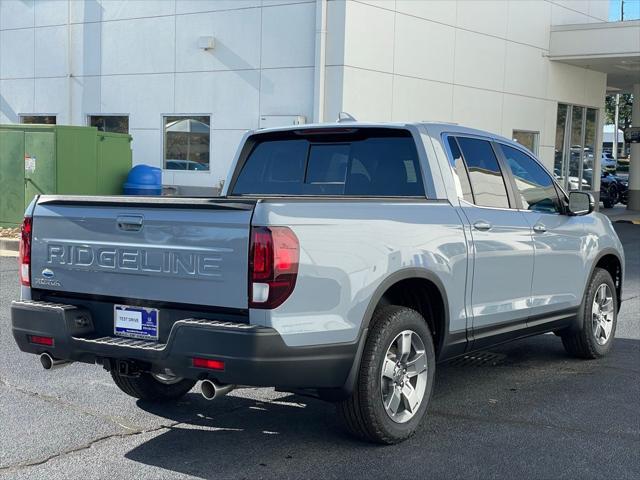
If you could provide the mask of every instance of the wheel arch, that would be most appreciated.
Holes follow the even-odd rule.
[[[387,305],[394,305],[409,308],[416,311],[422,316],[429,327],[432,337],[434,347],[437,357],[441,350],[447,328],[446,309],[446,301],[443,293],[434,281],[421,277],[411,277],[399,280],[388,287],[372,311]]]
[[[592,264],[586,285],[585,286],[585,291],[593,275],[596,268],[602,268],[608,271],[612,277],[616,288],[617,298],[617,309],[620,309],[622,300],[621,298],[622,294],[623,272],[623,263],[617,251],[613,249],[608,248],[599,253]]]
[[[447,293],[441,280],[436,274],[429,270],[418,268],[407,268],[395,272],[387,277],[376,289],[370,300],[364,315],[361,330],[361,334],[368,328],[376,310],[380,306],[391,304],[412,308],[421,313],[429,325],[434,336],[434,346],[437,354],[442,347],[449,324],[449,309]],[[415,293],[427,293],[426,298],[418,297]]]
[[[397,271],[385,278],[375,290],[371,297],[364,314],[359,334],[358,347],[352,367],[338,398],[344,398],[352,392],[356,382],[363,351],[371,321],[378,306],[390,304],[390,300],[396,299],[397,289],[410,283],[414,285],[421,285],[427,289],[429,293],[436,296],[439,310],[436,310],[437,318],[425,319],[429,325],[433,335],[436,331],[439,335],[434,337],[434,346],[437,358],[447,345],[449,328],[449,307],[448,298],[443,283],[435,273],[429,270],[418,268],[406,268]],[[466,345],[466,332],[464,332],[464,340]],[[404,304],[410,308],[415,308],[410,305]],[[432,327],[430,320],[434,322]]]

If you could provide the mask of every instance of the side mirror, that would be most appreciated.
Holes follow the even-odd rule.
[[[593,212],[595,208],[595,201],[593,197],[590,193],[578,191],[573,191],[569,193],[569,214],[575,216],[580,216],[589,214]]]

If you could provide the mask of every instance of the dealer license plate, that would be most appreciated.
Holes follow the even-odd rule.
[[[114,334],[117,336],[150,340],[158,340],[159,309],[121,305],[114,305]]]

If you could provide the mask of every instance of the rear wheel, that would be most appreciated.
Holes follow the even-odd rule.
[[[357,382],[351,397],[337,405],[338,411],[350,433],[365,440],[385,444],[397,443],[413,435],[424,417],[432,391],[435,368],[435,356],[431,334],[424,318],[417,312],[408,308],[396,306],[387,306],[378,310],[374,316],[361,361]]]
[[[612,278],[609,272],[597,267],[588,286],[583,304],[578,314],[582,323],[580,330],[568,332],[562,335],[562,341],[566,351],[570,354],[579,358],[594,359],[606,355],[611,348],[617,324],[617,292]]]
[[[125,393],[133,397],[154,402],[160,402],[174,400],[183,396],[191,390],[197,381],[174,376],[159,374],[154,374],[145,372],[136,377],[123,376],[112,369],[111,375],[116,385]]]

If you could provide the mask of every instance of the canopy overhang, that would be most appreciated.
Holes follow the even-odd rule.
[[[632,92],[634,84],[640,83],[640,21],[622,21],[614,22],[551,26],[549,58],[552,60],[607,73],[607,90],[613,93],[623,93]]]

